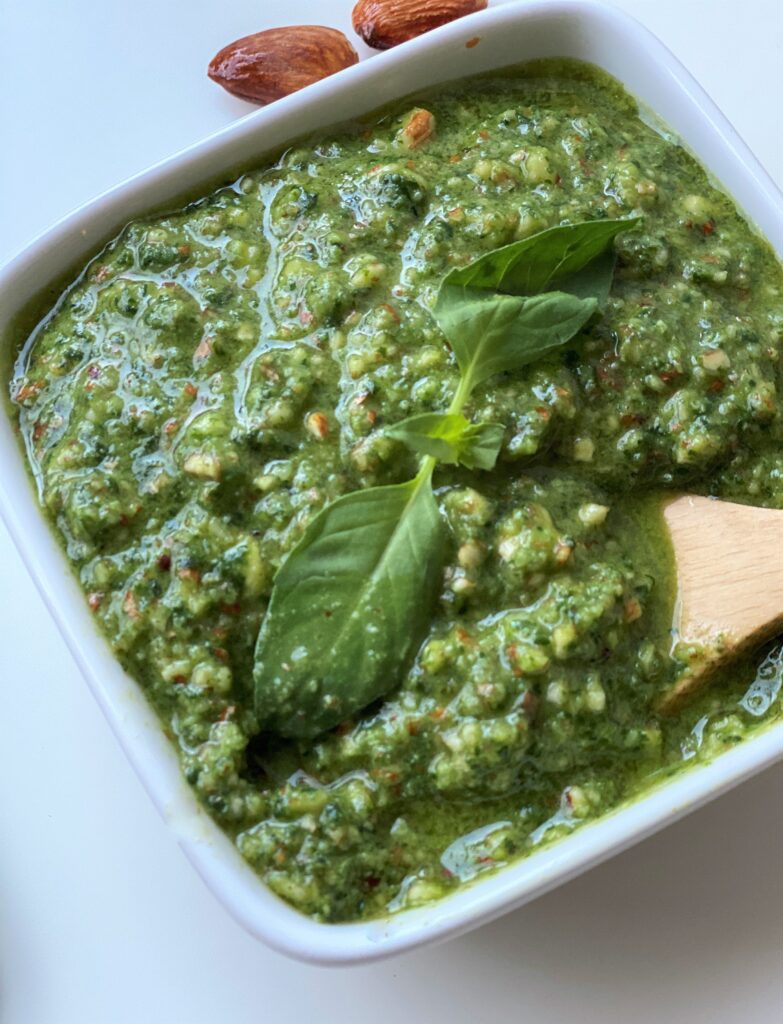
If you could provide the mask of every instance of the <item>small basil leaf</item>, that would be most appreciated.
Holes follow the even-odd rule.
[[[495,294],[481,290],[446,285],[440,289],[434,312],[435,317],[450,343],[463,376],[471,387],[498,372],[516,370],[569,341],[588,321],[598,308],[596,297],[584,298],[556,291],[528,297]]]
[[[624,220],[605,219],[553,227],[485,254],[466,267],[453,269],[443,278],[443,285],[477,288],[517,295],[531,295],[553,289],[583,296],[594,295],[577,276],[599,256],[611,252],[613,240],[618,234],[636,226],[641,218]],[[603,283],[607,266],[613,267],[613,261],[603,261],[601,279]]]
[[[460,463],[471,469],[490,469],[494,467],[504,434],[504,428],[501,424],[491,423],[474,424],[461,414],[449,413],[425,413],[408,418],[386,429],[387,435],[403,442],[414,451],[420,454],[433,456],[443,463],[452,464]]]
[[[429,474],[404,484],[360,490],[341,497],[321,510],[278,571],[268,609],[257,640],[254,671],[255,705],[261,729],[283,736],[311,739],[394,689],[419,643],[438,590],[443,556],[443,528],[431,486]]]
[[[463,436],[460,446],[459,462],[468,468],[473,469],[490,470],[494,468],[498,456],[505,432],[504,426],[498,423],[486,422],[487,423],[471,424]]]
[[[462,434],[472,424],[461,414],[437,413],[424,413],[407,418],[387,428],[384,432],[389,436],[404,443],[415,452],[419,454],[432,456],[444,463],[455,464],[459,461],[459,445]]]

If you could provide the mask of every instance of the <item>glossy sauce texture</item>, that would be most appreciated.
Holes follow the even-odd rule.
[[[711,755],[778,713],[779,663],[774,651],[757,672],[749,662],[676,721],[660,721],[653,702],[680,667],[670,655],[671,567],[657,509],[662,491],[683,488],[782,507],[779,363],[783,324],[783,273],[769,250],[677,141],[650,125],[619,87],[584,65],[549,62],[453,87],[408,101],[374,119],[304,143],[179,212],[133,223],[87,267],[22,347],[10,389],[42,503],[62,541],[101,629],[158,711],[200,799],[271,888],[306,912],[330,921],[365,917],[431,900],[604,812],[693,757]],[[411,478],[416,460],[383,430],[409,414],[445,410],[458,378],[452,357],[429,311],[443,273],[499,246],[561,222],[637,214],[644,222],[618,239],[615,285],[605,314],[557,355],[480,385],[466,413],[507,425],[500,462],[492,473],[439,467],[434,484],[448,532],[447,564],[435,617],[399,690],[313,744],[286,743],[257,733],[252,697],[253,649],[277,568],[320,507],[349,490]]]

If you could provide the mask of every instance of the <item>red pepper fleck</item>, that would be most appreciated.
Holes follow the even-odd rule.
[[[126,592],[124,597],[122,606],[125,613],[133,620],[137,620],[140,616],[135,596],[132,590]]]
[[[490,136],[488,130],[482,130],[478,132],[478,138],[482,140],[487,140]]]
[[[101,592],[91,592],[88,596],[88,605],[92,611],[96,611],[100,605],[105,595]]]
[[[626,413],[620,417],[620,422],[622,426],[626,428],[642,424],[646,418],[643,414],[637,413]]]
[[[520,678],[523,674],[522,670],[515,663],[517,657],[518,649],[516,644],[509,644],[505,650],[506,655],[508,659],[512,664],[512,673],[516,678]]]
[[[22,385],[17,391],[14,396],[15,401],[20,402],[32,397],[36,397],[40,391],[42,386],[41,382],[33,382],[31,383]]]
[[[601,383],[612,389],[617,390],[621,389],[623,385],[623,379],[614,365],[603,365],[599,363],[596,367],[596,376]]]
[[[232,603],[225,603],[221,606],[224,613],[235,616],[241,614],[241,603],[237,601]]]
[[[712,235],[715,229],[715,225],[714,221],[710,220],[702,224],[702,231],[705,236],[709,236]]]
[[[184,393],[193,399],[198,393],[198,389],[194,383],[190,382],[186,382],[183,389]]]
[[[465,44],[465,48],[471,49],[478,45],[481,40],[481,36],[475,36],[468,40]]]
[[[388,312],[395,322],[400,323],[400,317],[396,309],[392,305],[387,303],[383,303],[380,307]]]
[[[485,864],[488,863],[494,863],[495,858],[489,855],[484,855],[476,858],[477,863]]]
[[[221,647],[212,647],[212,653],[218,658],[224,661],[228,660],[228,653],[226,649]]]
[[[725,387],[725,382],[719,379],[715,379],[709,384],[708,389],[709,392],[716,393],[721,392]]]
[[[305,326],[310,325],[314,319],[314,315],[308,310],[303,309],[299,311],[298,317],[299,321]]]
[[[188,244],[183,244],[178,247],[178,251],[180,255],[185,256],[190,255],[191,251],[191,246]]]
[[[523,710],[528,717],[532,717],[536,712],[538,705],[538,699],[533,691],[527,690],[524,695],[521,702],[521,706]],[[520,729],[524,727],[522,721],[519,724]]]
[[[161,571],[166,572],[170,570],[172,562],[170,554],[166,553],[161,554],[157,561],[157,566]]]
[[[554,184],[556,185],[560,185],[562,180],[561,176],[558,172],[555,177],[554,180]]]
[[[364,884],[367,889],[372,890],[376,888],[380,885],[380,877],[369,875],[364,878]]]
[[[176,685],[185,685],[187,682],[187,678],[183,675],[179,674],[174,676],[172,681]]]

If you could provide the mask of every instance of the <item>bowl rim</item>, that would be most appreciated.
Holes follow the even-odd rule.
[[[38,507],[26,473],[10,416],[0,416],[0,512],[25,565],[128,758],[156,807],[175,833],[183,851],[218,900],[247,931],[281,953],[322,965],[368,962],[467,931],[533,899],[668,824],[783,757],[783,724],[773,725],[707,764],[688,770],[538,852],[480,878],[434,904],[366,922],[327,925],[303,916],[270,891],[245,863],[233,845],[203,811],[183,778],[173,749],[136,684],[121,669],[89,617],[82,594]],[[670,51],[632,16],[597,0],[530,0],[481,11],[406,43],[246,116],[98,196],[60,220],[0,268],[0,318],[8,324],[32,296],[30,282],[42,268],[66,273],[72,260],[62,252],[75,244],[85,256],[114,231],[111,218],[121,223],[156,206],[155,195],[174,196],[170,183],[178,172],[187,169],[203,182],[217,177],[220,167],[237,166],[226,155],[255,141],[258,154],[279,148],[262,142],[272,125],[283,138],[285,122],[306,110],[338,108],[344,97],[357,92],[414,59],[425,59],[443,47],[460,45],[484,33],[516,31],[537,19],[557,33],[588,25],[610,30],[625,41],[634,57],[654,67],[687,107],[704,119],[705,129],[760,198],[751,219],[762,226],[779,251],[783,253],[783,196],[719,110]],[[451,78],[467,77],[468,69]]]

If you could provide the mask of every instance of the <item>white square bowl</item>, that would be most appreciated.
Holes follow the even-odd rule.
[[[730,194],[779,253],[783,255],[783,197],[727,121],[684,68],[657,39],[627,15],[591,0],[537,0],[493,9],[468,17],[363,63],[248,116],[181,153],[105,193],[58,223],[0,270],[0,338],[7,338],[9,325],[46,282],[54,282],[92,255],[131,218],[232,178],[232,173],[300,136],[356,116],[427,86],[540,57],[573,57],[603,67],[672,128]],[[217,898],[248,931],[287,955],[322,964],[365,962],[464,932],[534,898],[669,823],[783,757],[783,724],[774,725],[708,764],[695,767],[637,801],[577,830],[574,834],[434,904],[370,922],[334,925],[317,923],[294,910],[267,889],[199,805],[180,772],[174,751],[136,684],[124,673],[96,628],[81,591],[38,506],[27,474],[12,420],[4,414],[0,418],[0,512],[38,588],[122,746],[160,813],[174,830],[185,853]]]

